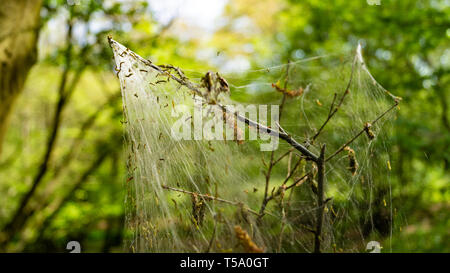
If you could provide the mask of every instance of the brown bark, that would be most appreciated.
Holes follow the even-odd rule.
[[[36,61],[37,57],[37,43],[39,27],[41,0],[2,0],[0,14],[0,155],[2,150],[2,144],[6,131],[10,114],[14,103],[23,88],[28,73],[30,69]]]

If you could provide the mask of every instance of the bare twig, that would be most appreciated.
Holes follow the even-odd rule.
[[[198,196],[199,196],[206,200],[209,200],[221,202],[228,204],[237,206],[241,207],[251,213],[256,215],[260,215],[257,212],[249,208],[242,206],[242,203],[240,202],[231,201],[220,198],[213,196],[205,194],[198,193],[172,187],[164,185],[160,186],[164,189],[168,190],[175,191],[183,193],[192,195],[195,194]]]
[[[268,203],[272,200],[277,196],[281,194],[282,192],[292,188],[292,187],[296,185],[296,183],[300,181],[301,180],[299,180],[295,182],[291,185],[287,187],[285,186],[287,182],[293,175],[300,164],[302,158],[300,158],[292,170],[285,179],[282,184],[278,189],[277,191],[273,191],[270,195],[265,196],[259,213],[259,219],[261,219],[264,215],[264,211]]]
[[[326,162],[330,160],[334,157],[341,152],[349,145],[367,130],[365,125],[364,128],[356,134],[349,140],[338,149],[331,155],[324,161]],[[399,102],[398,101],[394,101],[396,102],[389,108],[384,112],[379,115],[375,120],[371,122],[372,126],[374,124],[387,114],[389,112],[397,106],[398,106]]]
[[[301,177],[297,179],[290,185],[286,187],[286,190],[288,190],[296,186],[300,186],[302,184],[298,182],[304,181],[305,178],[312,174],[311,170],[310,172],[307,173]]]
[[[337,99],[337,95],[335,92],[333,100],[331,104],[329,113],[326,120],[325,121],[316,133],[312,138],[311,143],[313,143],[315,139],[319,136],[327,124],[340,108],[345,98],[350,92],[350,88],[353,78],[355,66],[355,64],[357,60],[357,56],[356,53],[352,64],[352,68],[349,81],[346,88],[342,94],[338,103],[335,108],[336,97]]]
[[[293,175],[297,169],[300,165],[302,158],[300,158],[297,162],[293,169],[288,171],[288,175],[287,176],[283,182],[282,185],[284,186]]]
[[[266,180],[265,181],[265,185],[264,194],[261,206],[259,213],[259,220],[263,217],[266,206],[270,199],[268,199],[268,192],[270,181],[272,168],[281,160],[284,156],[283,156],[276,160],[274,160],[274,157],[275,151],[271,151],[271,153],[269,165],[267,172],[265,175]],[[286,101],[287,94],[283,92],[283,96],[279,107],[279,120],[281,120],[281,118],[283,111],[284,105]],[[284,89],[286,89],[288,84],[289,77],[290,61],[289,61],[287,66],[284,85]],[[281,126],[277,122],[277,126],[281,132],[286,134],[286,131],[283,130]]]
[[[317,161],[318,157],[304,146],[303,145],[299,143],[288,134],[277,131],[274,130],[258,123],[246,118],[242,116],[237,113],[232,112],[229,110],[224,106],[219,105],[223,110],[228,112],[232,114],[236,114],[238,119],[244,122],[251,127],[259,129],[260,131],[279,138],[285,141],[289,144],[294,148],[299,151],[304,155],[310,160],[315,161]]]
[[[274,161],[274,164],[276,164],[283,159],[283,158],[292,153],[292,151],[296,150],[294,148],[290,148],[288,151],[283,154],[277,159]]]

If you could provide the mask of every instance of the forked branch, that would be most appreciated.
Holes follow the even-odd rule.
[[[271,128],[249,119],[241,115],[237,112],[233,111],[229,109],[225,106],[219,103],[215,103],[221,110],[237,117],[241,121],[249,126],[274,137],[277,137],[285,141],[308,158],[313,161],[317,161],[318,157],[304,146],[298,142],[285,132],[280,132]],[[196,95],[203,97],[202,93],[198,87],[193,83],[186,78],[182,78],[178,77],[154,64],[149,60],[144,59],[127,48],[123,53],[128,54],[138,61],[140,61],[150,67],[162,74],[166,75],[180,84],[186,87],[190,90]],[[116,42],[109,36],[108,39],[110,46],[114,49]]]

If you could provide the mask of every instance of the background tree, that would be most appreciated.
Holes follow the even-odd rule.
[[[42,1],[38,0],[34,1],[24,0],[17,1],[11,0],[6,0],[2,2],[2,9],[0,12],[0,26],[2,26],[0,30],[0,61],[1,65],[0,72],[0,154],[1,156],[3,139],[8,125],[8,118],[17,97],[21,92],[30,69],[37,60],[37,43],[40,26],[40,10]]]

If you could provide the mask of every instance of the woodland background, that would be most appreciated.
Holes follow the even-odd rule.
[[[378,224],[378,240],[390,240],[393,252],[450,252],[450,122],[449,118],[450,16],[449,2],[444,0],[423,1],[417,0],[381,1],[379,5],[371,5],[365,1],[345,1],[233,0],[216,2],[224,7],[212,25],[201,26],[173,12],[163,17],[158,1],[117,1],[1,0],[0,16],[0,251],[65,252],[67,241],[78,240],[84,252],[123,252],[123,241],[127,234],[124,224],[124,202],[126,174],[123,146],[122,113],[119,84],[113,69],[112,54],[106,38],[109,34],[143,56],[150,57],[157,63],[166,63],[201,72],[231,70],[235,67],[262,67],[355,48],[358,42],[363,43],[366,62],[375,78],[386,88],[403,99],[388,142],[392,171],[392,200],[395,211],[392,223]],[[265,101],[256,93],[249,94],[241,91],[233,93],[233,99],[245,101]],[[199,1],[169,1],[175,9],[193,9],[190,3]],[[389,239],[385,232],[386,226],[394,225],[393,237]],[[295,117],[286,115],[282,121],[295,123]],[[380,194],[378,215],[383,216]],[[253,174],[263,180],[261,173],[257,170]]]

